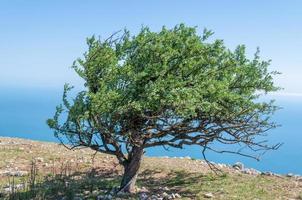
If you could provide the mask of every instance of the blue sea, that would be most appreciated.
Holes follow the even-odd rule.
[[[46,119],[53,116],[55,108],[61,102],[62,90],[29,89],[3,88],[0,91],[0,136],[18,137],[44,141],[58,142],[46,124]],[[231,164],[238,161],[243,162],[246,166],[255,168],[262,171],[271,171],[284,174],[289,173],[302,174],[302,137],[301,133],[302,117],[302,97],[295,96],[289,97],[276,96],[277,104],[284,108],[275,114],[275,120],[282,126],[269,132],[267,138],[272,145],[279,142],[284,144],[277,150],[268,152],[262,156],[260,161],[235,155],[223,154],[208,152],[207,158],[214,162]],[[198,159],[202,158],[201,148],[195,146],[191,146],[181,150],[177,149],[168,149],[168,151],[160,147],[147,150],[147,156],[159,156],[182,157],[189,156]]]

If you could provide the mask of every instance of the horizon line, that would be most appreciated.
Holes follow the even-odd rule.
[[[274,96],[278,96],[293,97],[302,97],[302,93],[294,92],[278,92],[276,93],[269,93],[268,95]]]

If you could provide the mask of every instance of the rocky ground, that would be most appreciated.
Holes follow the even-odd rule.
[[[213,164],[221,171],[217,174],[213,173],[206,162],[202,160],[195,160],[188,157],[182,158],[163,158],[145,157],[138,179],[138,189],[137,194],[133,195],[120,194],[115,196],[115,192],[121,178],[122,170],[115,158],[86,149],[69,150],[62,146],[55,143],[40,142],[22,139],[0,137],[0,199],[118,199],[255,199],[302,199],[302,177],[292,174],[280,175],[269,172],[261,172],[254,169],[247,168],[241,163],[236,163],[232,166],[223,164]]]

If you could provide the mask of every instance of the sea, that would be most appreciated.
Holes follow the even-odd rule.
[[[268,132],[268,135],[262,139],[268,140],[269,144],[273,144],[282,143],[282,146],[276,150],[269,151],[262,155],[259,161],[249,158],[231,154],[224,154],[207,151],[206,154],[208,160],[218,163],[232,164],[236,162],[242,162],[245,166],[262,171],[269,171],[282,174],[293,173],[302,175],[302,136],[301,132],[302,122],[302,96],[277,96],[271,97],[276,99],[276,105],[283,107],[274,115],[274,120],[282,126]],[[33,89],[23,88],[0,88],[0,136],[7,137],[16,137],[42,141],[58,142],[57,138],[54,137],[53,132],[46,124],[46,120],[53,116],[57,104],[61,103],[62,95],[62,90],[56,89],[49,89],[37,88]],[[203,159],[201,147],[196,146],[187,146],[183,149],[175,149],[171,148],[167,149],[159,147],[147,149],[146,155],[151,156],[162,157],[166,156],[173,157],[190,157],[194,159]],[[226,148],[214,143],[213,145],[218,149]]]

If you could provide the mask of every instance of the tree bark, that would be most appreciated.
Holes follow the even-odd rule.
[[[125,165],[124,163],[124,174],[121,183],[120,190],[119,192],[131,193],[135,193],[136,191],[135,186],[137,177],[141,163],[144,152],[144,150],[142,147],[138,147],[134,146],[128,161]]]

